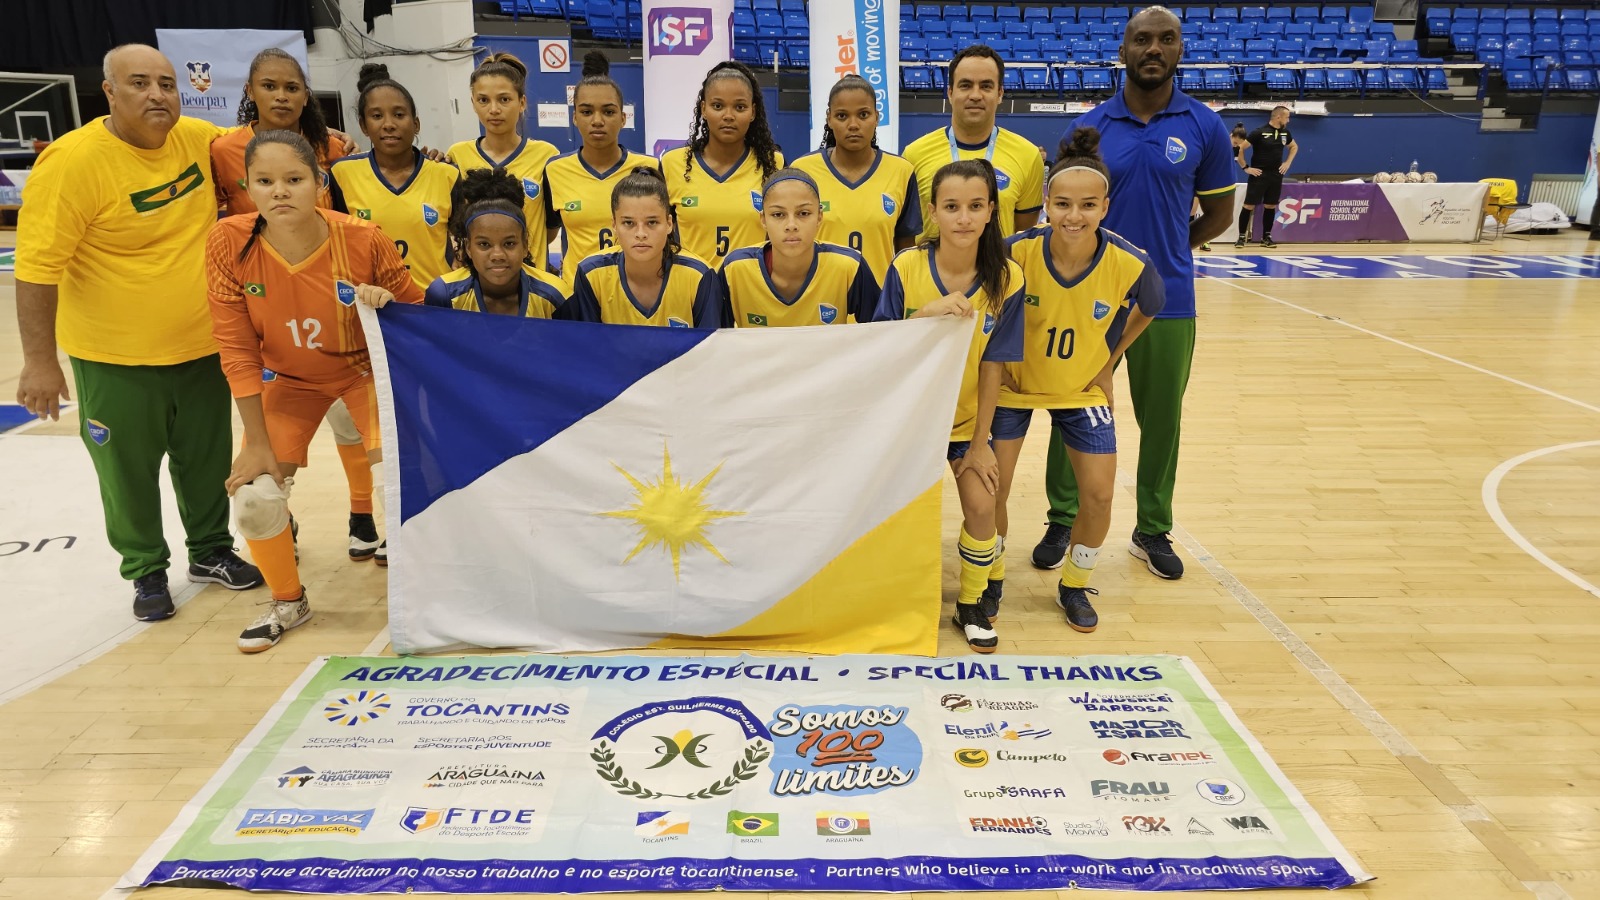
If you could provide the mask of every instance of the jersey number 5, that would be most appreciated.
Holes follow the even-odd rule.
[[[323,324],[319,320],[312,318],[306,318],[298,321],[293,319],[287,321],[286,324],[290,331],[296,347],[315,350],[323,348],[319,339]]]
[[[1070,359],[1073,354],[1075,346],[1075,333],[1073,328],[1067,328],[1060,331],[1060,340],[1057,339],[1058,329],[1051,327],[1047,333],[1047,343],[1046,358],[1055,357],[1063,360]]]
[[[716,229],[716,255],[719,257],[726,256],[729,251],[730,243],[729,236],[730,226],[718,226]]]

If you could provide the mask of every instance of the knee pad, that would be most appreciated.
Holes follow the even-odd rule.
[[[240,535],[248,540],[265,540],[278,536],[289,524],[289,511],[288,502],[293,479],[285,479],[285,484],[281,487],[275,483],[271,476],[263,474],[250,483],[238,488],[234,496],[234,509],[237,528]]]
[[[362,439],[360,433],[355,424],[346,404],[341,399],[335,402],[330,408],[326,416],[326,420],[337,444],[348,446],[362,444]]]

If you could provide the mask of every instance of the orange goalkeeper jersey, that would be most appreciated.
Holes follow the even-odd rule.
[[[319,208],[330,229],[327,240],[300,263],[291,266],[263,237],[258,237],[242,262],[239,257],[257,217],[253,213],[221,219],[210,231],[206,249],[208,290],[215,338],[220,347],[223,368],[235,398],[260,394],[263,382],[281,375],[312,383],[332,383],[371,370],[366,340],[356,309],[355,286],[362,284],[378,285],[392,292],[398,302],[421,303],[423,298],[390,239],[374,224]]]

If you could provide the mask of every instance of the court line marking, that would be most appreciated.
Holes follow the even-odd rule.
[[[1557,575],[1592,595],[1600,598],[1600,588],[1555,561],[1530,542],[1510,522],[1504,514],[1498,499],[1498,491],[1503,478],[1521,464],[1547,455],[1581,448],[1600,447],[1600,441],[1588,441],[1556,445],[1528,452],[1504,461],[1489,473],[1482,485],[1482,501],[1491,519],[1516,546]]]
[[[1600,406],[1593,405],[1503,374],[1393,337],[1352,323],[1244,286],[1231,279],[1200,276],[1209,281],[1224,284],[1230,287],[1380,339],[1459,366],[1545,395],[1596,413],[1600,413]]]

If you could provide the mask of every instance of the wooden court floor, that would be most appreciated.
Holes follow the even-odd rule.
[[[1199,283],[1199,344],[1188,396],[1175,532],[1189,571],[1180,582],[1161,583],[1126,553],[1136,432],[1124,389],[1117,399],[1125,480],[1096,582],[1103,625],[1092,637],[1070,633],[1053,605],[1054,575],[1031,570],[1026,559],[1043,526],[1042,428],[1027,447],[1014,504],[1002,653],[1175,653],[1191,656],[1376,881],[1346,892],[1372,898],[1600,897],[1600,579],[1600,280],[1221,281]],[[343,482],[328,440],[320,439],[296,492],[305,573],[318,616],[272,651],[248,658],[233,647],[257,597],[207,589],[169,620],[64,677],[0,708],[0,898],[97,899],[159,834],[312,657],[382,647],[384,575],[343,561]],[[1582,254],[1587,245],[1575,234],[1460,247],[1302,248],[1294,252]],[[19,364],[9,277],[0,275],[0,398],[12,398]],[[188,898],[240,894],[162,889],[138,896]],[[940,633],[941,653],[966,653],[947,623]],[[106,616],[128,616],[128,596],[106,597]],[[73,433],[71,420],[32,433]],[[954,586],[954,552],[947,552],[946,588]],[[948,532],[959,517],[947,491]],[[0,481],[49,474],[1,472]]]

